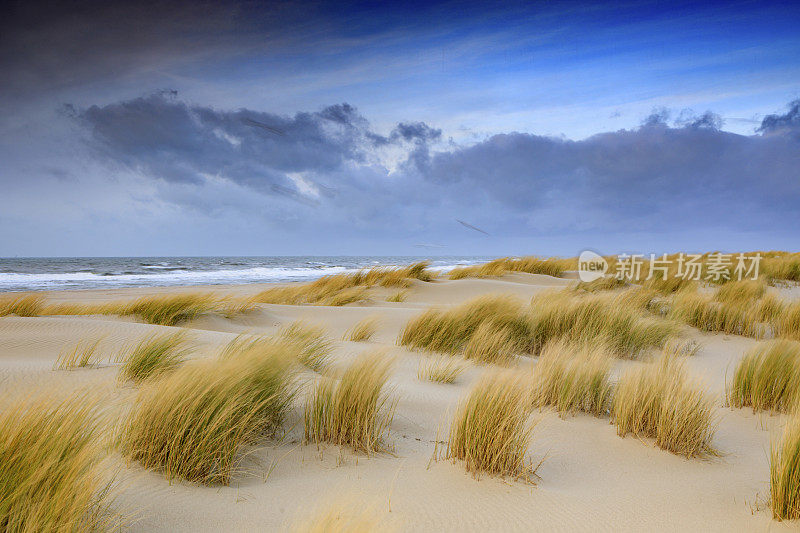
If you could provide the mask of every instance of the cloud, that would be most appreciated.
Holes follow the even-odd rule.
[[[758,130],[766,134],[773,133],[779,133],[794,132],[800,134],[800,99],[789,102],[788,111],[784,114],[771,114],[764,117]]]
[[[668,110],[657,111],[637,129],[602,133],[579,141],[515,132],[497,135],[472,145],[440,148],[441,131],[422,122],[401,122],[386,136],[372,130],[369,122],[350,104],[337,104],[318,111],[283,115],[245,109],[228,111],[187,103],[168,92],[75,111],[74,118],[90,133],[93,154],[110,164],[164,183],[209,190],[209,177],[270,198],[260,214],[276,222],[285,217],[300,225],[323,224],[349,231],[394,235],[404,232],[457,231],[451,221],[465,218],[494,235],[528,235],[583,231],[617,232],[704,231],[709,228],[760,230],[793,226],[799,222],[800,185],[795,178],[800,164],[800,138],[790,134],[796,125],[798,102],[791,103],[789,113],[765,118],[759,135],[745,136],[719,130],[720,116],[708,112],[698,117],[686,114],[675,127],[667,124]],[[378,155],[387,144],[400,151],[402,162],[390,171]],[[197,202],[197,196],[182,194],[177,201]],[[288,210],[281,201],[292,201],[296,207]],[[214,205],[207,197],[203,205]]]

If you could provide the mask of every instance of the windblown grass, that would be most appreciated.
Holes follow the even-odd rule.
[[[542,351],[534,371],[534,380],[532,397],[534,407],[552,406],[561,413],[571,413],[582,411],[598,416],[607,415],[612,393],[612,386],[609,380],[612,353],[602,345],[585,343],[577,345],[571,345],[561,341],[547,343]]]
[[[159,379],[150,381],[140,390],[132,411],[121,427],[120,448],[123,455],[147,468],[162,471],[167,479],[184,479],[205,484],[228,484],[236,469],[237,457],[243,446],[254,443],[259,436],[271,434],[279,428],[296,392],[294,373],[296,356],[287,345],[271,343],[248,343],[240,353],[230,353],[225,358],[189,362]]]
[[[800,518],[800,418],[795,413],[785,427],[779,443],[771,442],[770,465],[770,504],[774,518],[780,520],[794,520]]]
[[[475,474],[484,473],[532,480],[535,475],[535,469],[526,457],[532,428],[528,423],[529,407],[529,394],[519,375],[506,371],[494,371],[484,375],[460,403],[452,421],[446,451],[446,459],[463,461],[467,471]]]
[[[711,295],[704,294],[694,291],[681,291],[674,296],[668,316],[673,319],[679,320],[704,331],[716,331],[758,338],[764,337],[769,329],[769,321],[775,313],[776,300],[770,294],[756,301],[718,301]]]
[[[657,446],[688,458],[716,454],[712,441],[715,429],[713,403],[702,390],[688,380],[681,360],[670,356],[663,356],[656,361],[639,368],[628,371],[617,384],[612,407],[612,417],[620,437],[630,433],[639,436],[654,438]]]
[[[645,315],[643,310],[651,300],[650,293],[639,289],[633,289],[615,293],[575,295],[567,291],[547,293],[534,297],[528,317],[530,328],[530,351],[535,353],[551,340],[558,339],[579,342],[596,340],[605,344],[619,357],[635,358],[648,349],[654,347],[661,347],[667,339],[677,333],[677,325],[669,321]]]
[[[31,294],[26,294],[12,295],[0,297],[0,317],[10,315],[14,315],[22,317],[31,317],[38,316],[43,313],[44,307],[44,296],[33,293]]]
[[[150,336],[141,341],[135,346],[122,352],[118,357],[118,362],[122,362],[119,377],[122,382],[128,380],[138,383],[147,379],[152,378],[171,371],[178,367],[184,360],[189,351],[186,345],[186,332],[178,332],[180,333],[155,335]]]
[[[369,270],[325,276],[310,283],[294,284],[269,289],[260,293],[254,297],[253,301],[266,303],[295,305],[302,304],[311,304],[331,306],[339,306],[367,299],[369,288],[378,285],[386,287],[408,287],[414,279],[422,281],[432,281],[435,275],[427,269],[428,262],[420,262],[406,267],[375,267]]]
[[[100,531],[112,527],[112,518],[109,512],[111,480],[103,463],[104,454],[101,430],[102,422],[98,415],[97,402],[83,395],[66,401],[45,397],[24,400],[5,407],[0,414],[0,525],[5,532],[46,532]]]
[[[386,301],[389,302],[394,302],[396,303],[405,301],[406,295],[407,295],[407,291],[402,291],[402,290],[391,294],[391,295],[387,296]]]
[[[589,292],[597,292],[613,290],[622,288],[628,285],[626,280],[618,278],[615,276],[605,276],[589,282],[585,282],[581,281],[574,286],[573,290],[580,292],[580,291]]]
[[[438,356],[423,359],[420,361],[418,369],[417,376],[420,380],[426,380],[441,383],[453,383],[464,371],[467,367],[466,362],[460,360],[449,356]]]
[[[482,264],[453,268],[448,275],[449,279],[454,280],[472,277],[496,277],[510,271],[549,275],[555,277],[560,277],[566,269],[577,267],[577,260],[553,258],[540,258],[531,256],[520,258],[501,258]]]
[[[370,340],[377,330],[379,322],[378,317],[366,317],[354,325],[345,335],[345,339],[355,342],[361,342]]]
[[[323,377],[315,385],[306,404],[304,420],[305,424],[305,440],[311,442],[329,442],[339,445],[346,445],[356,450],[371,453],[380,450],[383,445],[383,438],[388,432],[394,413],[394,402],[386,391],[385,386],[391,372],[393,361],[380,352],[361,356],[348,367],[339,380],[329,377]]]
[[[144,297],[133,302],[126,307],[124,314],[138,316],[145,321],[151,324],[173,326],[181,322],[190,320],[203,313],[215,309],[218,300],[212,295],[199,293],[189,293],[166,296]]]
[[[765,295],[767,287],[766,282],[761,279],[753,280],[743,280],[731,281],[722,285],[716,292],[715,299],[721,302],[745,302],[757,300]]]
[[[98,347],[102,339],[93,341],[79,341],[73,349],[64,351],[60,353],[54,365],[54,370],[72,370],[78,368],[84,368],[90,365],[96,356]]]
[[[776,334],[782,337],[796,340],[800,340],[800,302],[793,302],[792,304],[786,305],[775,319],[774,324]]]
[[[491,325],[481,331],[507,329],[515,340],[526,340],[528,325],[521,303],[512,298],[503,296],[483,296],[451,309],[443,311],[431,309],[410,320],[402,331],[398,340],[399,344],[417,348],[449,353],[457,353],[463,349],[485,321]]]
[[[800,253],[772,252],[762,253],[762,260],[760,266],[760,271],[767,279],[772,280],[800,281]]]
[[[800,394],[800,342],[785,340],[773,340],[760,343],[750,350],[739,363],[727,388],[727,402],[734,407],[751,406],[754,411],[765,410],[787,412],[796,404]]]
[[[310,369],[319,372],[323,371],[329,366],[333,345],[324,328],[310,325],[298,319],[280,331],[279,336],[283,341],[295,347],[298,359],[301,364]]]
[[[483,296],[446,311],[428,310],[408,322],[398,340],[399,344],[417,348],[448,353],[457,353],[464,350],[465,356],[486,362],[507,362],[514,353],[537,353],[549,340],[562,339],[577,341],[597,339],[606,343],[619,357],[635,357],[648,348],[662,346],[666,339],[676,333],[677,325],[669,321],[645,315],[643,308],[649,305],[650,293],[638,289],[611,294],[595,294],[577,295],[569,291],[553,292],[536,296],[528,309],[512,298],[500,296]]]

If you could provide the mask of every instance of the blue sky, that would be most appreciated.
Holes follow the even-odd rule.
[[[788,3],[558,3],[338,3],[80,3],[61,9],[34,2],[14,4],[0,22],[0,66],[7,75],[0,89],[0,183],[6,196],[0,216],[0,255],[447,254],[575,254],[587,246],[606,252],[776,248],[797,249],[800,130],[795,101],[800,98],[800,6]],[[471,230],[458,220],[483,228],[489,235]],[[255,121],[281,131],[277,134],[251,124]]]

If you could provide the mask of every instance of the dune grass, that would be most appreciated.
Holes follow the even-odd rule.
[[[727,401],[733,407],[751,407],[755,411],[766,410],[770,411],[787,412],[795,406],[800,395],[800,342],[780,339],[762,342],[749,351],[738,364],[726,391]]]
[[[714,296],[691,290],[678,292],[673,298],[667,317],[684,322],[703,331],[716,331],[758,338],[764,337],[769,330],[769,323],[778,314],[780,303],[771,295],[767,295],[755,301],[749,300],[734,300],[718,301]]]
[[[483,296],[448,310],[428,310],[409,321],[399,336],[398,343],[413,348],[449,353],[463,352],[470,358],[485,362],[509,362],[511,353],[537,353],[549,340],[560,339],[575,341],[595,339],[605,342],[618,356],[634,358],[651,347],[662,347],[667,338],[677,333],[677,325],[672,322],[646,315],[643,310],[650,300],[650,293],[637,289],[610,294],[575,294],[570,291],[557,291],[536,296],[527,308],[513,298],[501,296]]]
[[[768,280],[789,281],[800,281],[800,253],[774,252],[766,252],[762,254],[762,260],[760,266],[760,271]]]
[[[44,296],[32,293],[28,294],[9,295],[0,297],[0,317],[4,316],[13,315],[24,317],[33,317],[43,314],[44,308]]]
[[[531,256],[519,258],[499,258],[483,264],[458,267],[451,270],[448,274],[449,279],[454,280],[472,277],[479,278],[500,276],[507,272],[520,272],[549,275],[555,277],[560,277],[566,269],[577,267],[577,260],[553,258],[540,258]]]
[[[555,341],[547,344],[542,351],[534,371],[532,399],[535,407],[553,406],[561,414],[582,411],[598,416],[607,415],[613,390],[609,375],[613,355],[609,349],[600,344],[591,343],[569,344],[562,341]]]
[[[800,340],[800,302],[794,302],[781,309],[774,321],[774,326],[776,334],[782,337],[796,340]]]
[[[635,358],[648,349],[661,347],[667,339],[677,333],[677,325],[669,321],[645,315],[643,310],[651,300],[650,293],[641,289],[632,289],[614,293],[575,295],[568,291],[554,292],[538,295],[532,301],[528,318],[530,326],[529,350],[535,354],[548,342],[555,339],[563,339],[575,342],[595,340],[605,343],[618,357]]]
[[[589,282],[579,281],[573,288],[574,291],[581,292],[595,292],[608,291],[622,288],[628,286],[627,280],[618,278],[615,276],[605,276]]]
[[[370,288],[375,286],[394,287],[409,287],[414,280],[432,281],[436,276],[427,269],[428,262],[420,262],[404,267],[377,267],[352,273],[345,273],[326,276],[309,283],[295,284],[272,288],[260,293],[252,299],[256,302],[293,305],[308,304],[331,306],[340,306],[367,299]]]
[[[448,310],[431,309],[410,320],[402,331],[398,340],[399,344],[417,348],[449,353],[456,353],[464,349],[472,336],[484,322],[492,323],[492,329],[501,329],[506,328],[519,338],[524,338],[527,327],[522,304],[514,298],[503,296],[483,296]]]
[[[377,330],[378,326],[380,322],[378,318],[373,316],[371,316],[363,319],[356,323],[345,335],[344,339],[356,342],[362,342],[370,340]]]
[[[421,359],[418,368],[417,377],[421,380],[426,380],[434,382],[449,384],[454,382],[466,369],[469,364],[456,358],[447,356],[438,356]]]
[[[529,393],[518,374],[507,370],[487,372],[459,404],[451,424],[445,457],[454,461],[462,461],[467,471],[476,474],[484,473],[525,479],[532,482],[536,472],[526,456],[533,427],[528,423],[529,409]]]
[[[324,328],[308,324],[298,319],[279,331],[279,339],[295,347],[299,362],[306,367],[317,372],[322,372],[329,366],[331,354],[333,350],[333,344]]]
[[[89,366],[96,358],[97,352],[101,339],[93,341],[80,341],[70,350],[61,351],[54,365],[54,370],[72,370],[78,368],[84,368]]]
[[[111,528],[113,519],[110,511],[111,499],[110,492],[112,480],[104,463],[103,425],[96,401],[83,394],[68,400],[63,400],[42,396],[18,401],[4,407],[0,415],[0,529],[10,532],[45,532],[99,531]]]
[[[273,343],[250,343],[239,353],[231,353],[225,358],[188,362],[174,371],[148,383],[140,390],[131,413],[123,422],[120,433],[120,450],[124,456],[146,468],[161,471],[168,480],[183,479],[204,484],[228,484],[236,470],[237,460],[243,447],[254,443],[258,437],[271,434],[279,428],[296,392],[294,367],[296,356],[287,346]]]
[[[407,291],[402,290],[393,293],[386,297],[386,302],[392,302],[396,303],[405,301],[407,295]]]
[[[216,308],[217,300],[213,295],[200,293],[189,293],[164,296],[143,297],[126,306],[124,314],[138,316],[147,323],[160,325],[173,326],[181,322],[192,319],[201,314]]]
[[[765,295],[767,288],[766,282],[762,279],[753,280],[748,279],[744,280],[738,280],[730,281],[720,286],[715,293],[715,300],[722,302],[737,302],[757,300]]]
[[[800,518],[800,417],[796,413],[788,421],[779,442],[772,441],[770,453],[770,506],[772,510],[773,518],[780,520],[795,520]]]
[[[717,454],[712,444],[715,427],[713,403],[702,390],[688,380],[682,361],[674,357],[662,356],[658,360],[627,372],[619,381],[616,388],[612,405],[612,418],[619,435],[623,437],[629,433],[639,436],[653,438],[658,447],[687,458]]]
[[[385,387],[393,365],[393,360],[382,353],[377,352],[360,356],[344,372],[339,380],[329,377],[322,377],[315,385],[306,403],[304,416],[306,441],[318,443],[327,442],[348,446],[358,451],[372,453],[382,449],[384,437],[388,432],[393,417],[395,404]]]
[[[156,334],[147,337],[134,346],[123,350],[118,356],[117,362],[121,362],[119,377],[120,381],[131,381],[138,383],[171,371],[178,367],[184,360],[189,351],[186,345],[187,339],[186,332],[167,334]]]

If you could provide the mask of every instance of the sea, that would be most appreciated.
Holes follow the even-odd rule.
[[[268,256],[264,257],[87,257],[65,258],[0,258],[0,292],[17,291],[93,289],[124,287],[233,284],[264,282],[310,281],[326,275],[355,271],[376,266],[401,266],[424,260],[429,261],[431,270],[446,271],[455,267],[485,262],[493,258],[480,256],[449,256],[427,257],[404,256]]]

